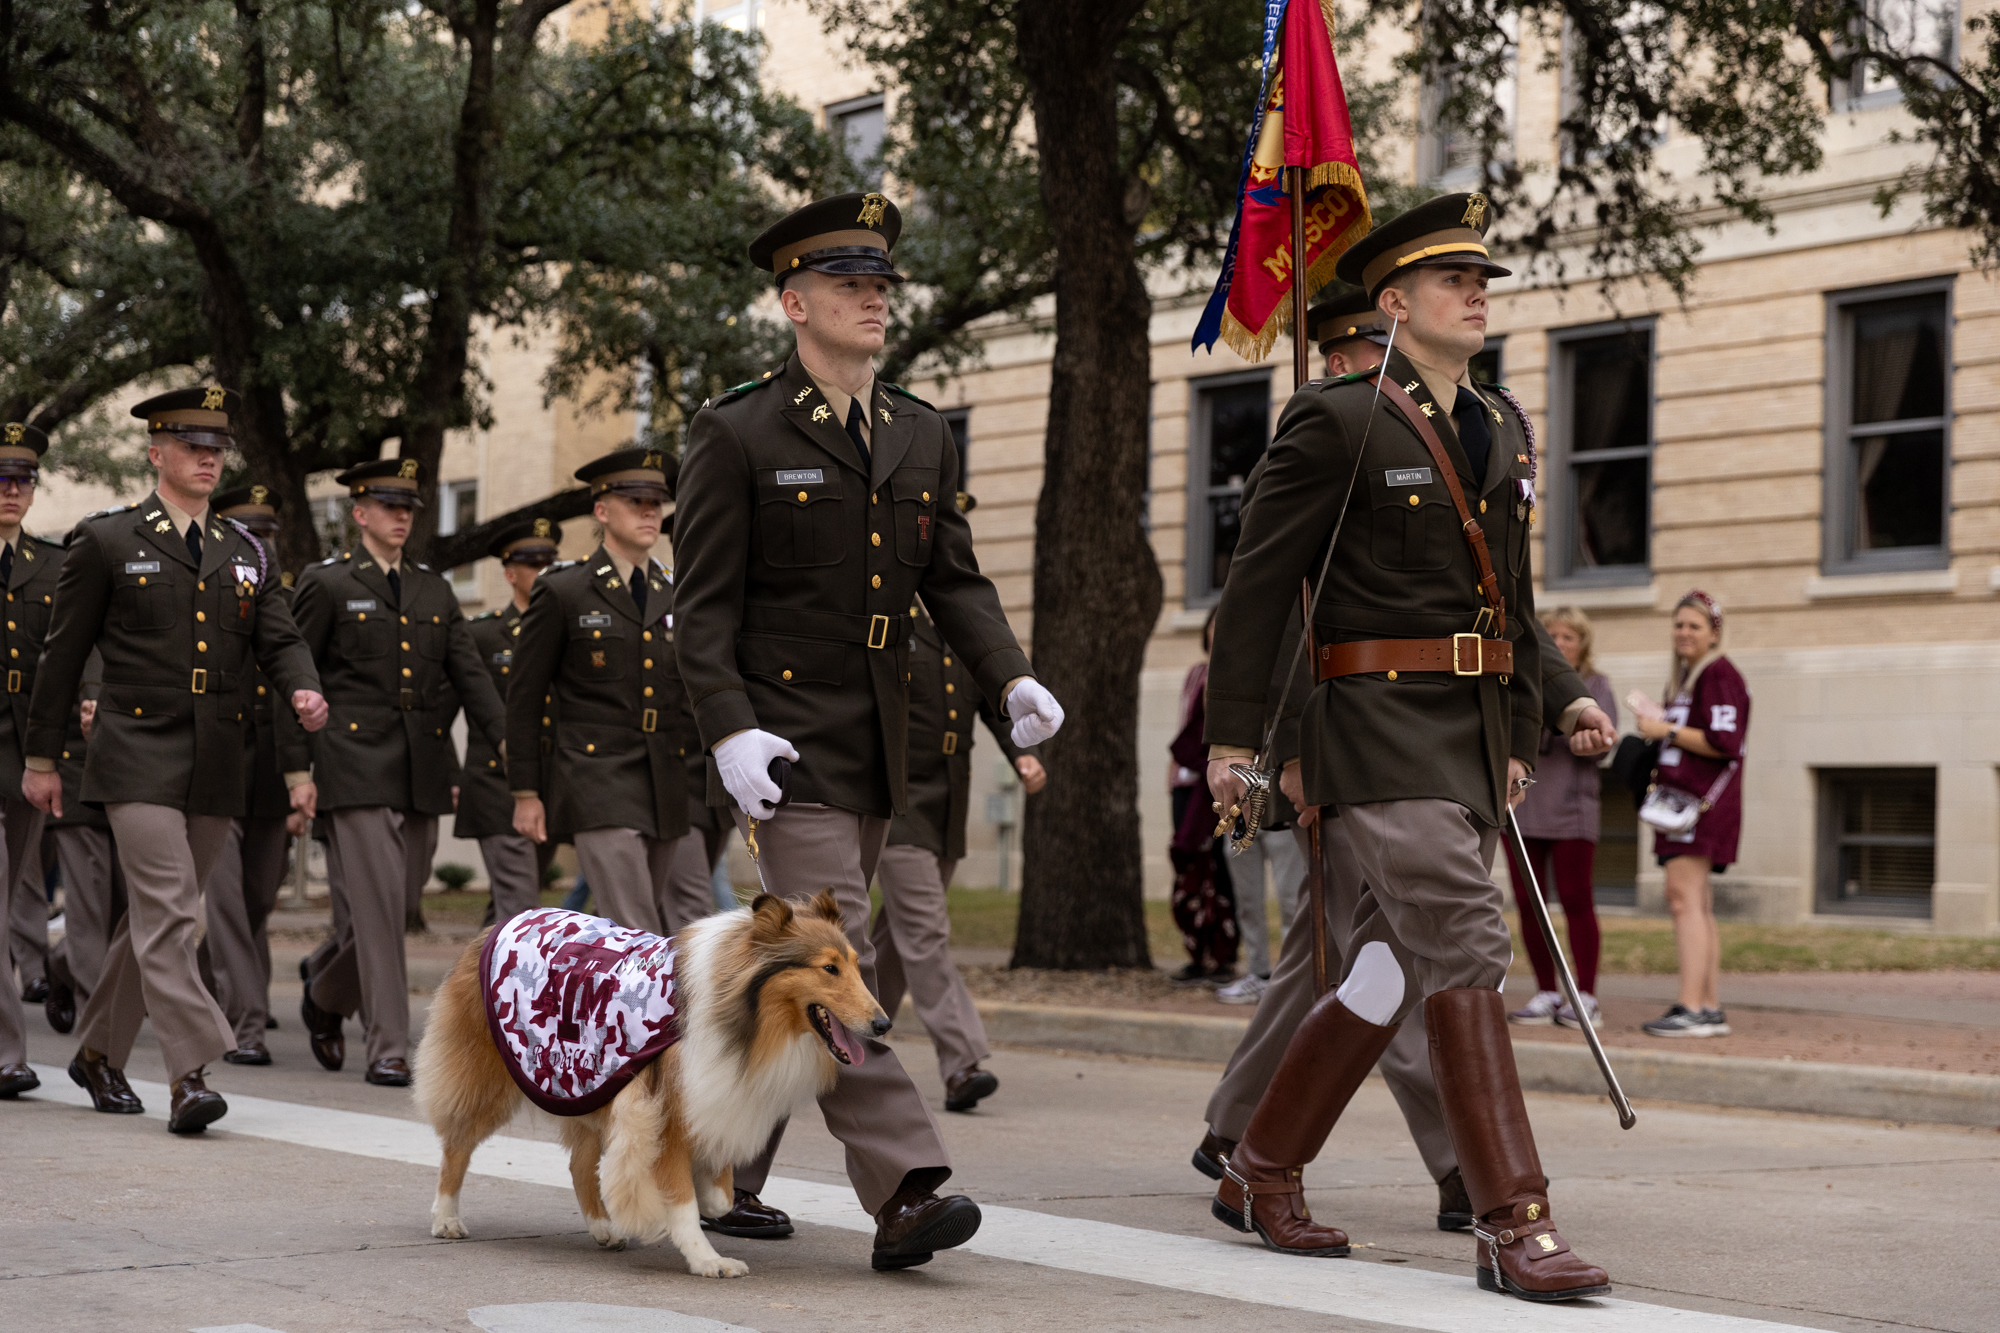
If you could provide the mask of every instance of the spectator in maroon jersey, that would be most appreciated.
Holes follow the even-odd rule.
[[[1634,698],[1640,735],[1661,742],[1655,784],[1690,794],[1699,802],[1700,814],[1692,827],[1678,836],[1655,830],[1654,851],[1665,871],[1667,902],[1674,921],[1680,964],[1680,997],[1664,1016],[1643,1025],[1648,1034],[1665,1037],[1727,1036],[1730,1030],[1718,994],[1720,947],[1712,900],[1712,874],[1725,870],[1736,859],[1742,812],[1741,769],[1752,698],[1743,677],[1720,649],[1723,610],[1708,594],[1694,589],[1677,602],[1672,626],[1673,660],[1663,707]]]

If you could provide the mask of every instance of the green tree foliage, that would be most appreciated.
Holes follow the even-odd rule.
[[[246,394],[238,435],[246,468],[303,513],[307,475],[375,456],[390,439],[435,469],[447,431],[489,421],[480,343],[555,325],[562,351],[545,389],[563,392],[608,369],[604,397],[650,404],[654,431],[667,437],[708,392],[768,367],[772,333],[743,314],[768,281],[745,258],[747,239],[784,210],[776,192],[811,189],[841,164],[803,111],[760,92],[751,44],[721,29],[630,14],[593,43],[557,43],[544,28],[569,0],[206,0],[0,0],[0,405],[47,428],[68,427],[125,385],[212,376]],[[61,436],[70,466],[97,469],[112,458],[108,422]],[[436,543],[430,558],[446,566],[482,554],[490,523]],[[294,521],[283,536],[289,566],[318,554],[311,525]],[[579,489],[523,511],[567,518],[588,508]],[[430,543],[431,506],[413,546]]]

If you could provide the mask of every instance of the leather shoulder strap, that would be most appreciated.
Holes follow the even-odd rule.
[[[1469,548],[1479,577],[1479,587],[1494,616],[1494,638],[1504,637],[1506,632],[1506,611],[1483,529],[1471,514],[1454,468],[1433,426],[1409,394],[1389,378],[1384,366],[1380,386],[1383,396],[1394,405],[1423,441],[1445,483],[1450,497],[1461,521],[1461,530]]]

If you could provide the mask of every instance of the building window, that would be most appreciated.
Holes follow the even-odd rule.
[[[1950,455],[1949,371],[1951,363],[1949,285],[1935,282],[1833,297],[1829,316],[1826,564],[1828,573],[1944,567],[1948,564],[1947,533]]]
[[[1456,190],[1481,189],[1482,125],[1464,125],[1447,113],[1447,104],[1462,88],[1461,72],[1448,64],[1434,67],[1422,90],[1421,130],[1418,143],[1420,176],[1439,189]],[[1500,125],[1500,138],[1493,148],[1497,162],[1512,160],[1518,87],[1516,35],[1519,15],[1510,12],[1500,16],[1499,23],[1506,36],[1503,75],[1489,93],[1474,97],[1476,107],[1490,106]]]
[[[1651,473],[1653,440],[1652,331],[1650,324],[1624,323],[1556,334],[1554,390],[1550,402],[1550,434],[1554,467],[1549,498],[1552,515],[1548,560],[1551,577],[1578,584],[1643,582],[1649,577]]]
[[[969,424],[970,408],[945,409],[941,414],[949,427],[959,456],[961,489],[969,490],[969,480],[972,475],[969,460]]]
[[[1923,917],[1930,916],[1936,846],[1936,769],[1886,769],[1882,770],[1824,770],[1820,772],[1818,911],[1839,913]]]
[[[879,185],[883,174],[882,151],[886,130],[885,101],[882,95],[876,94],[826,106],[825,113],[827,130],[844,144],[849,158],[862,172],[870,187]]]
[[[1474,383],[1485,385],[1503,384],[1503,358],[1504,336],[1489,337],[1482,350],[1469,359],[1469,374]]]
[[[702,21],[715,23],[740,33],[758,33],[765,26],[762,0],[700,0],[697,17]]]
[[[1929,56],[1947,67],[1956,65],[1960,7],[1956,0],[1864,0],[1863,10],[1856,20],[1858,31],[1866,35],[1872,48],[1907,58]],[[1894,103],[1901,100],[1901,91],[1892,73],[1883,64],[1865,59],[1857,61],[1848,78],[1833,88],[1835,101],[1850,109]]]
[[[1270,376],[1268,370],[1201,381],[1195,384],[1188,474],[1190,510],[1186,557],[1186,605],[1207,606],[1218,600],[1240,532],[1240,498],[1244,480],[1268,447],[1270,435]]]
[[[439,508],[437,530],[438,536],[450,536],[476,526],[478,522],[478,484],[476,480],[440,483],[437,494]],[[455,593],[462,599],[477,595],[477,561],[453,567],[447,575]]]

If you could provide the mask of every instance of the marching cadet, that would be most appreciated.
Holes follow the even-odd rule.
[[[451,790],[457,767],[444,695],[447,684],[464,703],[470,725],[497,748],[504,738],[504,710],[447,580],[403,556],[422,482],[418,459],[384,459],[356,465],[335,479],[350,489],[362,549],[340,553],[305,570],[298,582],[294,609],[301,633],[327,680],[331,716],[312,748],[319,817],[328,828],[330,866],[336,858],[346,910],[337,938],[310,963],[302,1011],[321,1065],[337,1071],[344,1060],[341,1017],[365,1013],[369,1084],[408,1086],[409,1003],[404,937],[406,885],[434,844],[436,820],[452,810]]]
[[[476,729],[468,734],[454,830],[456,838],[478,840],[489,881],[492,925],[539,906],[542,880],[556,845],[552,840],[536,844],[513,828],[513,802],[499,752]],[[468,623],[477,650],[503,703],[507,698],[520,627],[537,578],[556,561],[563,529],[547,518],[523,519],[502,529],[489,545],[489,554],[499,562],[512,596],[507,606],[475,617]]]
[[[21,971],[22,988],[0,969],[0,1098],[11,1098],[40,1084],[26,1060],[23,1002],[44,1003],[51,994],[46,974],[48,912],[41,882],[24,873],[43,829],[44,813],[20,795],[25,742],[29,729],[29,704],[64,553],[60,544],[29,535],[22,526],[36,495],[40,459],[50,443],[44,431],[20,421],[0,425],[0,584],[6,588],[4,629],[6,697],[0,712],[0,805],[0,894],[7,897],[0,919],[9,922],[13,960]]]
[[[920,593],[944,638],[1025,747],[1055,734],[1063,713],[1017,645],[991,583],[978,571],[965,518],[951,504],[962,470],[947,422],[927,404],[874,378],[873,358],[883,345],[889,287],[901,279],[888,260],[901,217],[881,194],[848,194],[807,205],[752,242],[751,260],[777,275],[779,301],[796,334],[797,353],[763,379],[727,392],[695,415],[684,454],[677,525],[676,652],[715,782],[729,795],[767,891],[796,895],[831,885],[868,985],[876,985],[867,893],[895,812],[906,808],[910,678],[908,608]],[[981,1217],[972,1200],[935,1194],[952,1169],[935,1121],[892,1048],[877,1038],[820,1102],[829,1130],[845,1144],[850,1180],[875,1223],[874,1268],[908,1268],[972,1237]],[[759,1162],[737,1169],[737,1186],[760,1191],[776,1139]],[[776,781],[778,758],[793,764],[785,790]]]
[[[568,807],[571,842],[601,915],[627,927],[666,935],[713,910],[705,885],[695,902],[668,901],[674,845],[689,831],[683,737],[673,721],[681,690],[668,631],[674,591],[651,551],[661,535],[663,506],[672,497],[671,458],[652,448],[616,450],[577,469],[575,477],[590,487],[603,540],[586,560],[553,566],[536,581],[517,639],[508,698],[508,776],[514,799],[513,828],[539,845],[548,842],[548,790],[591,794]],[[545,696],[552,696],[556,717],[554,753],[546,758],[540,748]]]
[[[92,725],[81,796],[107,811],[124,874],[129,906],[113,933],[101,976],[78,1022],[79,1050],[68,1071],[102,1112],[135,1113],[143,1109],[121,1073],[143,1018],[150,1014],[171,1085],[170,1132],[197,1133],[227,1112],[222,1097],[204,1086],[203,1067],[237,1045],[229,1022],[201,981],[196,956],[203,884],[221,852],[233,819],[244,810],[241,692],[248,668],[261,665],[308,731],[324,726],[327,714],[313,662],[278,591],[279,579],[266,551],[244,529],[209,512],[239,398],[233,391],[210,385],[161,394],[131,409],[147,423],[158,488],[143,501],[84,519],[71,534],[31,702],[23,793],[39,808],[62,815],[62,782],[57,766],[82,671],[94,646],[103,654],[104,681]]]
[[[1485,197],[1459,194],[1429,201],[1380,228],[1344,254],[1337,270],[1400,327],[1386,364],[1370,377],[1315,382],[1294,395],[1281,417],[1218,612],[1208,696],[1209,784],[1225,811],[1240,805],[1246,787],[1230,766],[1262,745],[1268,695],[1288,611],[1332,543],[1327,586],[1312,615],[1316,688],[1300,722],[1302,796],[1342,822],[1362,890],[1341,982],[1300,1023],[1225,1168],[1214,1215],[1284,1253],[1345,1255],[1347,1235],[1308,1216],[1301,1179],[1355,1090],[1395,1037],[1402,1017],[1422,1002],[1440,1101],[1474,1216],[1479,1286],[1536,1300],[1563,1300],[1608,1291],[1607,1275],[1575,1254],[1556,1231],[1518,1080],[1500,990],[1512,953],[1499,890],[1487,872],[1508,807],[1525,792],[1543,721],[1540,663],[1515,656],[1538,653],[1528,541],[1533,469],[1525,420],[1511,399],[1473,386],[1467,363],[1485,344],[1487,277],[1505,273],[1484,247]]]
[[[273,707],[272,685],[261,671],[252,671],[244,681],[246,730],[243,758],[247,799],[245,814],[233,821],[228,841],[205,886],[209,953],[218,984],[218,1000],[236,1032],[236,1047],[222,1056],[226,1063],[263,1066],[272,1062],[264,1037],[269,1016],[270,956],[266,925],[284,879],[289,839],[313,814],[316,798],[306,737],[289,713]],[[212,503],[217,513],[246,529],[267,550],[274,570],[277,566],[275,542],[281,498],[263,485],[249,485],[216,494]],[[289,607],[294,599],[291,575],[281,574],[277,596]]]
[[[882,897],[869,934],[876,954],[877,998],[892,1017],[907,991],[933,1045],[949,1111],[965,1112],[998,1090],[997,1076],[979,1066],[989,1053],[984,1025],[949,951],[950,926],[945,893],[965,852],[975,715],[986,724],[1017,771],[1028,796],[1040,792],[1047,778],[1038,758],[1015,745],[960,658],[952,652],[928,616],[911,607],[909,747],[906,808],[893,818],[875,873]],[[973,508],[972,496],[959,493],[961,513]]]

